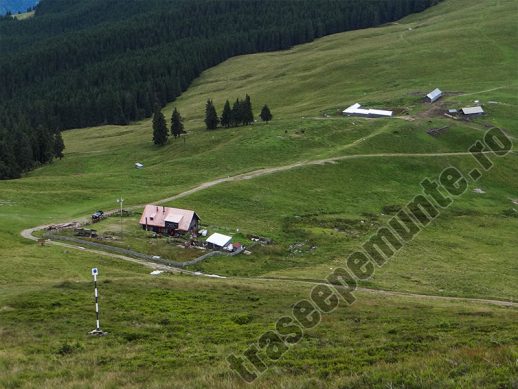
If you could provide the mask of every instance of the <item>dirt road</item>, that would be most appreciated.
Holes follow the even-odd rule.
[[[468,152],[453,152],[451,153],[411,153],[407,154],[393,153],[369,154],[349,155],[316,160],[301,161],[291,164],[282,166],[260,169],[245,173],[209,181],[176,195],[156,201],[157,204],[170,202],[226,182],[235,182],[254,178],[307,166],[320,165],[351,159],[376,158],[439,157],[472,155]],[[64,247],[141,264],[152,269],[178,273],[184,273],[196,276],[263,282],[276,282],[305,284],[313,286],[323,282],[316,280],[304,280],[289,278],[255,277],[224,277],[199,273],[144,261],[122,255],[115,254],[51,240],[52,244]],[[360,291],[391,296],[403,296],[425,300],[461,301],[482,304],[487,304],[510,307],[518,307],[518,303],[510,301],[486,299],[454,297],[435,295],[428,295],[375,289],[359,288]],[[50,225],[43,225],[23,230],[20,236],[35,241],[39,240],[32,233],[45,229]],[[88,217],[69,222],[85,223],[89,221]],[[127,209],[139,209],[144,205],[137,205]],[[117,212],[117,209],[107,213]]]

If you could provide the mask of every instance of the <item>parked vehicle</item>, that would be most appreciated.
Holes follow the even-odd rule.
[[[103,219],[104,217],[104,212],[102,210],[98,210],[98,211],[91,215],[92,220],[94,223],[99,221]]]

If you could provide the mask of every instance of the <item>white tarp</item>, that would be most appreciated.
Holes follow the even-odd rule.
[[[228,245],[231,241],[233,237],[228,236],[218,233],[214,233],[208,238],[207,238],[206,242],[209,243],[213,244],[219,247],[224,247]]]

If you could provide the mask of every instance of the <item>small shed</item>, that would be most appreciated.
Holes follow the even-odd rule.
[[[426,97],[430,103],[433,103],[439,99],[443,96],[443,92],[438,88],[436,88],[436,89],[429,93]]]
[[[469,116],[476,115],[481,115],[485,113],[482,107],[478,106],[474,107],[470,107],[462,108],[461,110],[462,114]]]
[[[207,243],[209,248],[216,249],[216,250],[223,249],[228,249],[231,244],[232,237],[228,236],[219,233],[215,233],[213,234],[207,238],[206,243]]]
[[[135,168],[140,169],[142,169],[144,166],[142,163],[138,162],[135,163]]]

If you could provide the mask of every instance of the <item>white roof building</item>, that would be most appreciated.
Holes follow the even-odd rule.
[[[138,170],[139,169],[143,168],[145,166],[141,163],[137,162],[136,161],[135,166]]]
[[[437,88],[425,96],[430,100],[431,104],[432,103],[436,101],[442,97],[443,93],[439,88]]]
[[[358,103],[352,105],[343,111],[344,114],[354,113],[358,111],[358,109],[362,106]]]
[[[352,105],[343,111],[343,114],[349,116],[353,116],[376,117],[392,117],[393,113],[392,111],[383,110],[375,109],[369,109],[361,108],[361,105],[358,103]]]
[[[461,110],[464,115],[474,115],[483,114],[485,113],[482,107],[478,106],[476,107],[472,107],[462,108]]]
[[[215,233],[208,237],[206,241],[206,242],[215,246],[217,246],[223,248],[227,247],[231,242],[232,238],[233,237],[227,236],[219,233]]]

